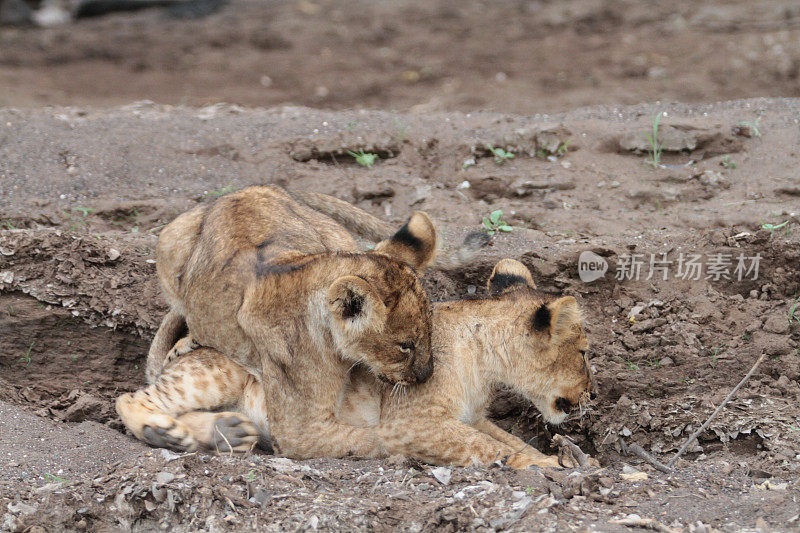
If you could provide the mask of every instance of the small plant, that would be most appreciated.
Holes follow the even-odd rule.
[[[73,207],[72,210],[75,211],[81,212],[83,218],[87,217],[88,215],[89,214],[97,211],[96,209],[83,207],[77,206],[79,207]]]
[[[764,229],[773,232],[779,229],[786,227],[786,234],[788,237],[790,229],[788,226],[790,220],[787,220],[780,224],[762,223],[761,226]]]
[[[687,379],[682,379],[681,381],[687,384],[692,384],[696,381],[695,380],[694,378],[685,378]]]
[[[646,162],[654,168],[661,166],[661,159],[663,148],[662,144],[658,137],[660,121],[662,114],[663,113],[659,112],[653,116],[652,123],[652,133],[647,135],[647,139],[650,144],[650,159]]]
[[[407,139],[407,128],[398,118],[394,118],[393,122],[396,130],[396,134],[392,136],[395,142],[402,143]]]
[[[33,347],[35,343],[35,341],[31,343],[24,356],[20,358],[20,361],[24,362],[28,365],[31,361],[31,354],[30,356]]]
[[[494,148],[491,144],[487,144],[486,148],[493,154],[495,163],[500,165],[511,159],[515,157],[514,153],[505,150],[501,148]]]
[[[251,483],[256,480],[256,475],[254,471],[255,470],[250,470],[247,475],[243,476],[244,480],[245,480]]]
[[[556,151],[556,155],[559,156],[563,156],[568,150],[568,146],[572,141],[573,140],[569,139],[568,140],[564,142],[559,145]]]
[[[747,128],[749,135],[745,133],[745,136],[751,137],[761,137],[761,133],[758,127],[761,118],[758,118],[753,121],[740,121],[737,125],[738,131],[744,131],[744,128]]]
[[[358,153],[349,150],[348,149],[346,153],[353,157],[360,166],[368,168],[372,167],[379,155],[372,153],[365,153],[362,148]]]
[[[206,192],[205,195],[207,196],[220,197],[234,191],[235,187],[230,183],[218,189]],[[137,230],[138,232],[138,227]]]
[[[750,334],[746,332],[741,337],[744,342],[749,342],[751,338]]]
[[[5,221],[1,223],[0,224],[0,228],[4,228],[10,230],[17,229],[15,225],[14,225],[9,221]]]
[[[728,169],[734,169],[738,168],[736,163],[731,161],[729,155],[725,155],[722,159],[720,163],[721,166]]]
[[[503,219],[504,214],[502,210],[495,210],[487,217],[483,217],[482,222],[484,228],[488,235],[492,236],[498,231],[509,232],[513,231],[513,227],[509,226]]]
[[[49,482],[50,483],[67,482],[69,480],[48,473],[44,473],[45,480]]]
[[[797,321],[800,325],[800,298],[794,299],[794,301],[789,311],[788,318],[790,325],[793,321]]]
[[[626,364],[628,370],[633,371],[638,371],[639,369],[639,365],[630,360],[626,359],[622,361]]]

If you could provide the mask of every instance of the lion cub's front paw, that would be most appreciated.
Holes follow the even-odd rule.
[[[561,464],[557,456],[539,455],[535,456],[523,453],[518,453],[508,457],[506,464],[509,466],[516,469],[524,469],[530,466],[561,468],[565,466],[569,466],[571,465]]]
[[[210,449],[214,450],[218,453],[230,453],[241,454],[251,452],[257,443],[259,438],[259,434],[255,425],[247,418],[240,414],[231,412],[218,413],[219,416],[214,423],[210,442],[205,443]]]
[[[200,346],[189,334],[185,337],[179,339],[167,354],[165,361],[165,365],[180,356],[199,348]]]
[[[190,452],[197,449],[198,443],[190,429],[178,420],[168,415],[153,415],[148,420],[148,424],[143,426],[142,431],[143,440],[152,446],[171,449],[184,452]]]

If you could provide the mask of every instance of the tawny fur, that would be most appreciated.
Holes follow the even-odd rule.
[[[588,345],[577,303],[572,297],[555,298],[536,291],[529,270],[516,260],[502,260],[495,268],[488,283],[492,298],[444,303],[434,305],[433,337],[437,369],[426,383],[410,388],[387,388],[361,367],[354,368],[345,378],[345,387],[341,389],[336,416],[342,422],[371,429],[374,433],[374,448],[364,455],[376,457],[401,454],[436,464],[470,465],[473,461],[487,464],[499,459],[518,469],[531,465],[559,466],[557,457],[545,455],[493,424],[486,416],[492,392],[498,386],[509,387],[533,402],[549,422],[560,423],[567,416],[556,403],[560,397],[572,407],[584,406],[595,387],[586,354]],[[208,375],[217,372],[216,366],[237,373],[231,381],[233,387],[247,379],[247,371],[213,350],[202,348],[181,356],[167,368],[166,375],[181,375],[206,364]],[[266,421],[268,399],[264,397],[262,388],[251,382],[241,388],[235,401],[248,406],[245,415],[260,423],[261,441],[269,439]],[[196,405],[180,401],[164,407],[172,415],[203,408]],[[205,375],[196,379],[206,383],[213,379]],[[546,324],[541,322],[544,315],[550,316]]]
[[[280,453],[297,458],[317,456],[368,455],[375,451],[374,432],[342,422],[334,415],[348,371],[355,364],[362,364],[377,376],[392,383],[412,384],[426,380],[433,368],[430,352],[430,305],[414,269],[424,269],[435,257],[439,237],[426,214],[417,211],[399,232],[378,244],[373,253],[359,253],[355,240],[345,228],[331,218],[276,187],[253,187],[222,197],[210,206],[197,208],[178,217],[161,232],[157,248],[157,272],[172,309],[161,329],[176,332],[184,319],[193,340],[221,352],[257,378],[263,388],[273,445]],[[164,333],[148,355],[147,374],[151,383],[164,362]],[[139,420],[133,402],[125,395],[116,403],[123,420]],[[350,216],[371,216],[351,206]]]

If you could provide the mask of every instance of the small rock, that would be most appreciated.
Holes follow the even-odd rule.
[[[163,471],[156,474],[156,482],[161,485],[167,484],[171,482],[175,479],[175,475],[169,472]]]
[[[762,328],[768,332],[778,334],[787,334],[790,328],[790,324],[785,314],[774,314],[767,317]]]
[[[271,493],[267,491],[262,489],[258,489],[251,500],[258,504],[262,506],[268,501],[269,501],[271,497]]]
[[[117,250],[113,248],[108,249],[108,260],[113,261],[117,260],[120,257],[121,253]]]
[[[634,473],[628,474],[622,473],[619,477],[626,481],[636,482],[637,481],[643,481],[648,479],[648,474],[643,472],[638,472]]]
[[[105,406],[104,402],[95,396],[88,394],[83,394],[63,413],[63,420],[69,422],[79,422],[96,417],[102,411]]]
[[[623,473],[628,474],[632,474],[639,473],[639,470],[636,469],[629,465],[624,465],[622,471]]]
[[[431,470],[431,472],[438,481],[444,485],[448,485],[450,482],[452,474],[452,470],[447,467],[438,467]]]
[[[15,514],[29,515],[34,513],[37,508],[31,505],[21,502],[15,503],[9,503],[7,506],[8,511]]]
[[[668,356],[663,358],[659,361],[659,366],[664,367],[666,367],[674,365],[674,360]]]
[[[268,460],[267,463],[278,472],[285,474],[293,472],[296,468],[295,462],[290,459],[283,457],[275,457]]]

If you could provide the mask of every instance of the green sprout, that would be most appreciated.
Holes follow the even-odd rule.
[[[508,160],[512,159],[516,156],[511,152],[509,152],[501,148],[496,148],[491,145],[487,143],[486,148],[493,154],[495,162],[499,165],[503,164]]]
[[[348,150],[347,149],[346,153],[355,158],[356,162],[363,167],[371,168],[374,164],[379,155],[372,153],[365,153],[362,148],[358,153]]]
[[[247,481],[252,483],[256,479],[256,475],[254,471],[255,470],[250,470],[247,475],[243,476],[243,478]]]
[[[762,223],[761,226],[764,229],[773,232],[782,228],[786,227],[786,235],[788,236],[790,231],[790,227],[788,225],[791,220],[787,220],[780,224]]]
[[[654,168],[661,166],[661,158],[663,149],[663,145],[658,137],[659,126],[662,113],[658,112],[653,116],[652,123],[652,134],[647,134],[647,139],[650,144],[650,159],[646,162]]]
[[[760,123],[760,118],[758,118],[753,121],[741,121],[736,125],[740,127],[745,127],[749,129],[751,136],[756,137],[761,137],[761,133],[758,127],[759,121]]]
[[[509,232],[513,231],[513,227],[509,226],[503,219],[504,214],[502,210],[495,210],[487,217],[483,217],[482,222],[484,228],[488,235],[493,235],[498,231]]]
[[[559,156],[563,156],[568,150],[568,148],[569,144],[573,141],[570,139],[559,145],[556,151],[556,155]]]
[[[731,161],[729,155],[725,155],[722,159],[720,163],[724,168],[733,169],[737,168],[737,164],[736,163]]]
[[[220,197],[225,195],[235,190],[234,186],[230,183],[220,188],[206,193],[204,193],[208,196]]]
[[[20,361],[24,362],[28,365],[31,361],[31,357],[30,355],[33,347],[35,343],[35,341],[31,343],[24,356],[20,358]]]
[[[78,206],[71,209],[74,211],[77,211],[82,213],[82,217],[86,218],[89,214],[97,211],[96,209],[83,207]]]
[[[65,482],[69,481],[67,479],[56,476],[52,474],[47,473],[44,473],[45,480],[49,482],[50,483]]]
[[[788,319],[789,323],[796,321],[800,324],[800,298],[794,299],[794,301],[789,311],[788,315]]]

